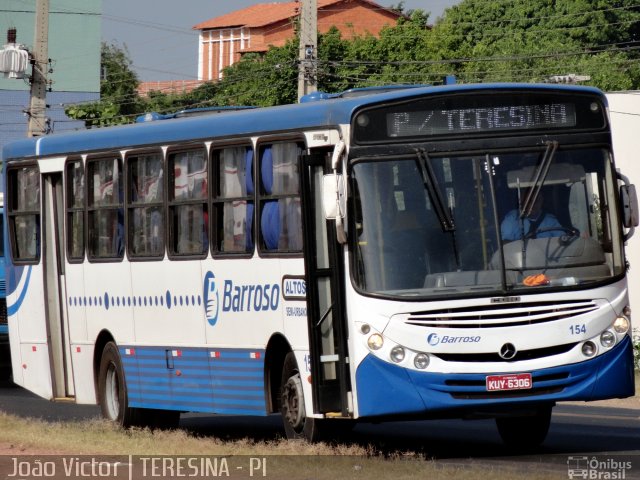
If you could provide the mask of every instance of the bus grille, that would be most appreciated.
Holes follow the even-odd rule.
[[[547,388],[533,388],[529,390],[502,391],[496,392],[475,392],[453,393],[450,394],[452,398],[463,400],[499,399],[500,398],[514,398],[529,397],[559,393],[563,391],[564,387],[549,387]]]
[[[568,344],[558,345],[549,347],[534,349],[518,351],[514,358],[509,360],[511,362],[537,359],[560,354],[568,352],[579,343],[570,343]],[[448,362],[505,362],[496,351],[492,353],[432,353],[432,355]]]
[[[411,313],[405,321],[411,325],[433,328],[498,328],[529,325],[555,321],[585,314],[596,310],[600,307],[593,301],[576,300],[576,301],[519,303],[515,304],[497,304],[478,306],[443,309],[424,312]]]
[[[571,379],[568,372],[559,372],[551,374],[539,374],[533,376],[533,388],[526,390],[500,391],[492,392],[486,391],[486,379],[480,377],[472,379],[450,379],[445,381],[444,388],[450,394],[452,398],[463,400],[474,400],[529,397],[552,394],[561,392],[568,386],[576,381],[576,379]]]

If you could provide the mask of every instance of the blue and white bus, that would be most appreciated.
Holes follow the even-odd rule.
[[[315,96],[300,104],[166,120],[29,139],[7,145],[3,152],[6,183],[8,306],[14,381],[44,398],[100,405],[104,416],[124,425],[176,425],[181,412],[247,415],[282,414],[287,437],[315,440],[360,420],[494,417],[503,440],[523,447],[544,441],[556,402],[626,397],[634,394],[632,341],[624,246],[638,220],[635,188],[615,169],[606,100],[599,90],[584,87],[519,84],[489,84],[409,88]],[[515,220],[520,238],[503,238],[505,216]],[[531,219],[541,203],[552,222]]]

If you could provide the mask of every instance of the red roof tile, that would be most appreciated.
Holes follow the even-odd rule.
[[[159,81],[143,82],[138,85],[137,91],[140,96],[146,97],[152,91],[158,92],[170,95],[171,94],[182,94],[190,92],[206,82],[199,80],[170,80],[168,81]]]
[[[217,17],[208,20],[195,25],[192,29],[199,30],[235,27],[261,27],[286,20],[298,15],[301,3],[295,2],[277,3],[268,3],[258,4]],[[334,4],[341,2],[345,0],[318,0],[318,10]],[[390,11],[391,10],[381,6],[370,0],[361,0],[378,8]]]

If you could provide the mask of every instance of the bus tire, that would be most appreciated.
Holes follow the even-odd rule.
[[[293,352],[290,352],[286,355],[283,367],[280,394],[280,411],[282,415],[285,433],[288,439],[305,439],[311,442],[320,441],[319,428],[320,422],[314,418],[310,418],[306,416],[305,403],[301,375]]]
[[[120,355],[114,342],[108,342],[104,348],[101,359],[98,378],[98,387],[99,403],[103,417],[116,423],[125,428],[138,425],[140,416],[138,410],[128,406],[128,397]]]
[[[531,450],[540,446],[544,441],[546,437],[550,426],[552,409],[552,406],[540,407],[535,414],[526,416],[508,417],[495,418],[498,431],[504,443],[510,448],[517,450]]]
[[[329,442],[343,439],[351,430],[355,424],[352,419],[323,419],[307,417],[301,376],[293,353],[289,352],[285,358],[283,368],[280,392],[280,410],[283,420],[285,434],[288,439],[306,440],[310,442],[317,442],[322,441]]]

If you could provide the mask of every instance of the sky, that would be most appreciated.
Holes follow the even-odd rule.
[[[133,64],[133,68],[141,81],[188,80],[197,80],[198,33],[191,28],[197,23],[260,3],[276,2],[274,0],[103,0],[102,41],[126,47]],[[443,13],[444,9],[459,2],[459,0],[404,0],[405,9],[421,9],[431,13],[430,18],[433,21]],[[399,4],[400,0],[377,0],[379,4],[387,7]]]

